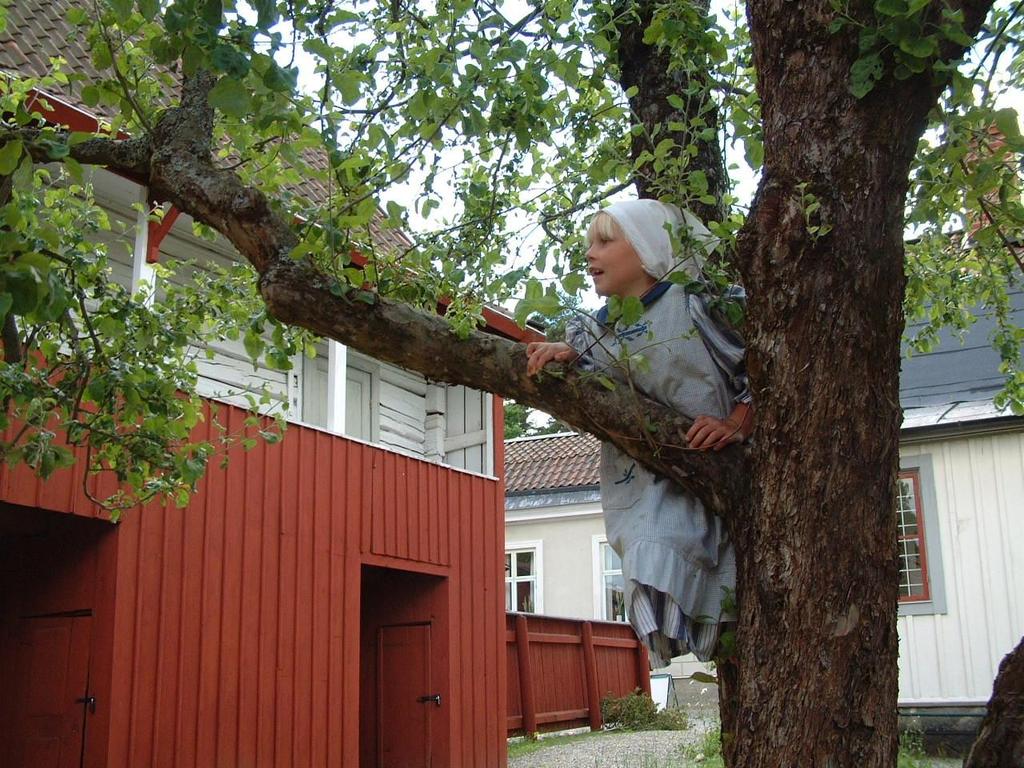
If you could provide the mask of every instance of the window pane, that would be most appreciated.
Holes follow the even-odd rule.
[[[621,571],[621,560],[609,544],[603,542],[602,547],[604,566],[604,571]]]
[[[505,586],[505,611],[513,611],[512,600],[512,584],[510,581],[506,581]]]
[[[511,576],[512,562],[512,558],[511,553],[507,552],[505,554],[505,571],[506,577]]]
[[[623,585],[623,579],[621,575],[611,575],[604,578],[605,590],[604,610],[606,620],[615,621],[626,621],[625,611]]]
[[[533,551],[516,552],[516,577],[533,575]]]
[[[896,506],[898,537],[899,595],[901,600],[928,599],[927,578],[924,560],[924,530],[921,525],[921,514],[922,510],[918,509],[918,475],[914,472],[909,472],[898,478]]]
[[[517,604],[516,611],[523,612],[532,613],[534,609],[533,582],[527,582],[518,582],[516,586],[517,596]]]
[[[918,522],[915,497],[913,489],[913,483],[908,479],[900,479],[897,500],[897,522],[900,536],[916,536],[918,532]]]

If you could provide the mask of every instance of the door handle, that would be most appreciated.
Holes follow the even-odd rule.
[[[425,703],[434,702],[439,708],[441,705],[441,694],[434,694],[432,695],[426,695],[418,697],[417,701],[420,703]]]
[[[87,706],[91,714],[95,714],[96,710],[96,696],[87,696],[76,699],[76,703],[83,704]]]

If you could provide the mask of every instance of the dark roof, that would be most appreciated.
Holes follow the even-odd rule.
[[[551,489],[563,490],[596,487],[599,481],[600,442],[590,434],[560,433],[560,434],[514,439],[505,442],[505,468],[506,492],[510,494],[535,492]]]
[[[996,325],[992,311],[983,308],[976,311],[976,321],[961,337],[947,327],[940,332],[938,344],[928,353],[905,354],[901,365],[900,400],[905,412],[904,428],[959,421],[968,421],[1000,416],[991,401],[1005,385],[1005,376],[999,372],[1000,358],[992,343]],[[1019,327],[1024,325],[1024,290],[1016,288],[1009,292],[1011,311],[1010,322]],[[912,337],[925,325],[919,321],[908,326],[907,335]]]

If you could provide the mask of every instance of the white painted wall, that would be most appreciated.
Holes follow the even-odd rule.
[[[899,617],[900,659],[899,693],[900,704],[987,702],[1000,661],[1024,634],[1024,431],[912,443],[901,448],[901,457],[931,456],[946,605],[946,613]]]

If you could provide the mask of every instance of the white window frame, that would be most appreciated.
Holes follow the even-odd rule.
[[[534,541],[506,542],[504,550],[506,555],[511,553],[513,555],[512,562],[515,563],[515,552],[533,551],[534,556],[534,572],[533,576],[534,586],[534,609],[533,614],[544,614],[543,585],[543,541],[537,540]],[[502,581],[507,593],[508,576]]]
[[[943,614],[947,613],[937,500],[931,455],[926,454],[912,456],[900,457],[900,471],[916,470],[919,482],[919,497],[922,508],[919,512],[923,527],[925,561],[927,565],[926,577],[928,582],[929,599],[900,601],[898,607],[898,616]]]
[[[593,596],[593,615],[596,620],[607,621],[617,621],[616,619],[607,617],[604,592],[605,588],[604,580],[607,573],[604,568],[604,560],[602,554],[602,547],[608,544],[607,536],[603,534],[594,534],[592,538]]]

